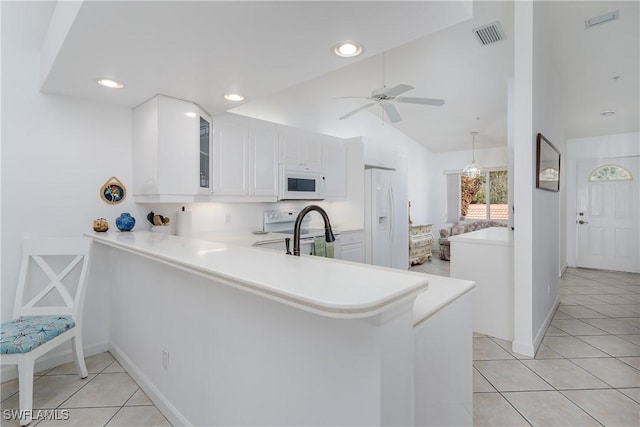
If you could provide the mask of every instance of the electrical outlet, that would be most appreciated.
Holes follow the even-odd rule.
[[[168,371],[170,363],[170,354],[168,351],[164,350],[163,351],[163,368]]]
[[[549,297],[551,293],[550,289],[550,285],[547,286],[548,295]]]
[[[226,214],[225,217],[225,224],[230,224],[231,221],[230,214]]]

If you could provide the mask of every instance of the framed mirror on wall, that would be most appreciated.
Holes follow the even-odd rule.
[[[539,132],[536,139],[537,146],[536,155],[536,188],[549,191],[558,192],[560,188],[560,151],[547,139]]]

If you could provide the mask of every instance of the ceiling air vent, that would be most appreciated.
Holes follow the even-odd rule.
[[[504,32],[499,21],[496,21],[492,23],[485,26],[473,29],[475,35],[482,45],[486,45],[500,41],[505,39]]]
[[[617,11],[612,12],[589,19],[585,21],[585,28],[590,28],[597,25],[612,21],[618,19],[619,15],[618,9]]]

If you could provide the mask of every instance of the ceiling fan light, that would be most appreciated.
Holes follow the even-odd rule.
[[[363,47],[358,43],[347,41],[346,42],[342,42],[336,45],[333,50],[336,55],[342,57],[354,57],[360,55],[363,51]]]

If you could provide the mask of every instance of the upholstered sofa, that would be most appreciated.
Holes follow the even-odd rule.
[[[473,222],[457,223],[454,224],[450,227],[440,229],[440,236],[439,240],[440,250],[440,258],[449,261],[451,256],[450,251],[450,243],[448,237],[491,227],[506,227],[508,224],[492,220],[478,220]]]

